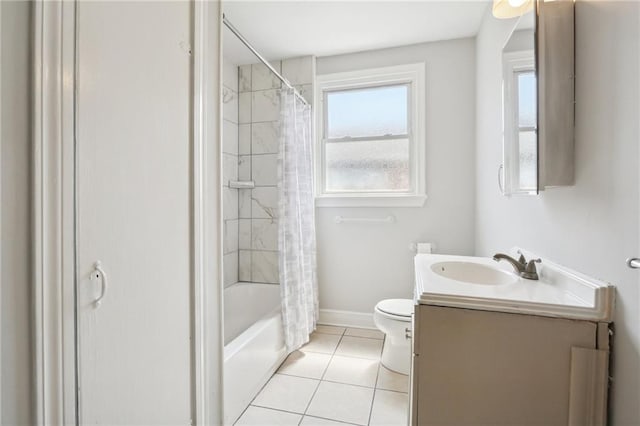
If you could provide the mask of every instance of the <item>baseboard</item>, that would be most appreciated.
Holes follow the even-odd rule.
[[[354,327],[361,328],[376,329],[373,319],[373,313],[367,313],[348,311],[325,309],[320,309],[318,323],[324,325],[330,325],[346,327]]]

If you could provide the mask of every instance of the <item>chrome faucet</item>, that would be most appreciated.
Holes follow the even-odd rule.
[[[493,256],[493,260],[497,261],[506,260],[511,264],[518,275],[525,279],[534,280],[538,280],[539,278],[535,264],[541,262],[541,259],[533,259],[527,262],[525,258],[522,253],[518,252],[520,255],[518,260],[515,259],[507,255],[502,253],[498,253]]]

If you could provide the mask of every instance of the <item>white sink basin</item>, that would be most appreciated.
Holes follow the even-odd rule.
[[[474,262],[462,261],[446,261],[444,262],[436,262],[431,265],[431,270],[436,274],[446,278],[473,284],[486,285],[499,285],[512,284],[518,280],[520,276],[483,264]]]
[[[507,312],[585,320],[611,322],[613,318],[615,287],[608,283],[588,277],[544,259],[537,266],[540,280],[526,280],[515,274],[510,264],[503,262],[499,263],[490,258],[425,254],[417,254],[415,258],[415,299],[416,303],[474,309]],[[540,257],[524,251],[526,259]]]

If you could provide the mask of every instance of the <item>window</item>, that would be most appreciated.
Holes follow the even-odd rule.
[[[424,192],[424,138],[421,124],[424,119],[424,64],[419,64],[362,71],[319,76],[317,83],[317,122],[318,134],[316,162],[317,206],[421,206],[426,198]]]
[[[537,161],[537,86],[534,55],[533,51],[520,51],[504,53],[504,154],[505,176],[505,194],[527,194],[536,193],[538,184]]]

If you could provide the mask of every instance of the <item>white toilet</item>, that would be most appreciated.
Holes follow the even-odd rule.
[[[402,374],[408,375],[410,370],[411,352],[411,341],[409,336],[411,331],[411,317],[414,307],[413,299],[387,299],[378,303],[374,310],[374,322],[377,328],[386,335],[383,348],[381,361],[384,366],[389,369]]]

